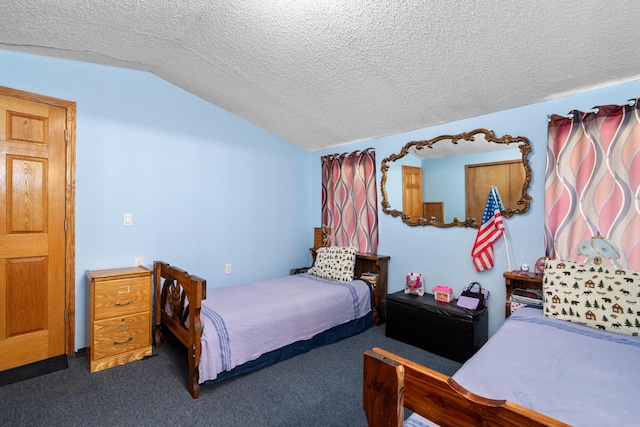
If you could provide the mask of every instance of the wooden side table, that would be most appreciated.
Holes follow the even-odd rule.
[[[505,319],[511,315],[510,303],[511,294],[514,288],[529,289],[542,289],[542,283],[543,275],[538,273],[524,272],[515,270],[511,271],[506,271],[503,275],[505,279],[506,292],[505,311]]]
[[[90,315],[90,369],[92,373],[136,360],[152,355],[151,340],[151,331],[152,271],[142,267],[87,271],[87,277],[91,302],[89,307]]]
[[[357,259],[356,266],[354,273],[354,277],[359,277],[364,273],[373,273],[377,274],[377,281],[374,290],[374,300],[375,310],[373,314],[373,321],[376,326],[382,325],[386,321],[388,278],[388,266],[390,256],[358,253],[356,255]]]

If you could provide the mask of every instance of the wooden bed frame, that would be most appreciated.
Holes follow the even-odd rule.
[[[194,399],[198,398],[200,393],[198,368],[200,363],[202,326],[200,321],[201,301],[206,298],[206,280],[194,275],[190,275],[185,271],[161,261],[154,261],[155,312],[155,321],[153,339],[155,348],[159,348],[163,342],[162,331],[163,326],[179,341],[188,349],[188,363],[189,369],[187,387],[188,391]],[[172,315],[168,314],[164,309],[168,300]],[[185,307],[185,296],[188,303]],[[164,284],[161,282],[164,277]],[[188,320],[188,325],[184,324]]]
[[[450,377],[378,348],[364,352],[363,401],[363,407],[370,427],[394,426],[403,426],[404,408],[417,413],[442,427],[453,426],[465,427],[469,426],[569,426],[564,423],[527,408],[505,400],[492,400],[471,393]]]
[[[163,329],[169,332],[181,343],[187,348],[189,369],[187,385],[188,391],[194,399],[198,398],[200,393],[199,378],[199,367],[200,363],[202,326],[200,316],[202,300],[206,299],[206,281],[198,276],[192,275],[181,269],[162,261],[154,261],[155,314],[155,323],[153,329],[153,340],[155,348],[159,348],[165,339],[163,335]],[[357,254],[355,271],[356,275],[366,271],[371,271],[378,264],[383,266],[385,270],[373,270],[384,274],[384,284],[380,284],[374,289],[375,299],[378,309],[373,315],[373,320],[384,321],[384,312],[378,308],[386,306],[386,263],[389,257],[373,255],[369,256]],[[168,302],[172,315],[165,311]],[[185,298],[188,303],[185,307]]]

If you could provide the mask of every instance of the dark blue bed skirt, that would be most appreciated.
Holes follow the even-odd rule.
[[[337,342],[341,340],[361,333],[373,326],[373,316],[371,311],[367,315],[344,324],[336,326],[326,331],[322,332],[307,340],[299,341],[265,354],[254,360],[245,363],[229,371],[220,372],[215,380],[206,381],[204,384],[215,384],[226,379],[258,370],[295,356],[309,351],[313,349]]]

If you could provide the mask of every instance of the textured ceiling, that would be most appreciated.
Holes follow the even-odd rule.
[[[633,0],[609,2],[586,0],[580,2],[479,0],[474,1],[292,0],[167,0],[147,1],[125,0],[8,0],[1,6],[0,48],[148,71],[311,151],[415,129],[533,103],[586,90],[640,78],[640,30],[640,2]]]

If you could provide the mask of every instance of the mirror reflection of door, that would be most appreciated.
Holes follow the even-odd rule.
[[[420,167],[408,166],[402,165],[402,186],[403,196],[402,200],[404,213],[411,216],[410,217],[413,222],[423,215],[422,192],[422,170]]]
[[[466,218],[475,218],[477,223],[480,224],[491,186],[496,186],[504,207],[508,207],[517,208],[517,201],[520,199],[525,176],[521,160],[506,161],[466,165],[465,170],[466,192]]]

